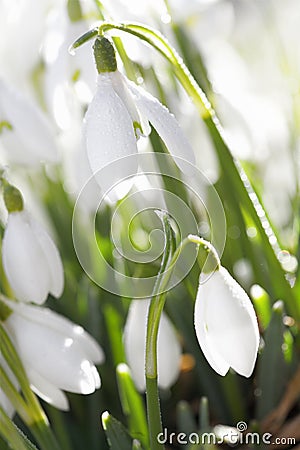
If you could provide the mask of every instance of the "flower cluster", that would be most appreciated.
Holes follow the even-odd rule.
[[[99,73],[97,91],[85,115],[84,130],[85,147],[92,171],[100,187],[105,190],[112,186],[114,182],[133,174],[138,169],[132,167],[132,159],[128,159],[130,165],[126,167],[126,156],[134,155],[137,151],[136,142],[140,137],[150,135],[149,122],[153,125],[178,165],[184,172],[194,161],[193,151],[183,134],[176,120],[160,102],[128,80],[118,70],[113,46],[106,37],[100,36],[95,40],[94,49],[96,65]],[[225,375],[231,367],[239,374],[249,377],[252,373],[256,359],[259,342],[259,333],[255,313],[248,295],[219,263],[217,270],[208,276],[201,273],[195,307],[195,328],[200,347],[211,366],[221,375]],[[145,390],[145,376],[144,371],[147,317],[149,306],[149,300],[140,301],[134,300],[131,304],[125,328],[124,339],[127,357],[137,387],[141,390]],[[161,387],[169,387],[178,377],[180,348],[175,334],[166,316],[163,314],[158,336],[158,382]],[[110,172],[107,180],[103,175],[102,168],[118,160],[122,160],[122,165],[112,165],[112,170],[119,166],[119,171]],[[190,165],[184,164],[186,160]]]
[[[81,45],[88,35],[94,38],[93,51],[87,46],[74,58],[66,51],[73,39],[86,30],[89,13],[85,17],[79,0],[67,0],[67,8],[59,6],[49,20],[41,48],[42,64],[38,65],[32,53],[33,64],[29,68],[40,101],[33,101],[26,83],[8,83],[9,75],[1,71],[0,86],[0,128],[1,162],[10,164],[11,183],[1,169],[0,179],[5,211],[0,213],[4,223],[1,250],[3,272],[0,299],[0,326],[17,352],[31,390],[45,402],[63,411],[70,409],[67,393],[92,394],[102,385],[97,366],[105,361],[104,352],[98,341],[80,326],[49,308],[53,300],[78,292],[87,280],[84,267],[71,260],[77,251],[65,257],[63,245],[57,245],[62,222],[71,225],[71,211],[66,211],[80,190],[84,191],[79,210],[84,255],[100,278],[111,278],[111,284],[119,284],[117,267],[125,268],[124,284],[133,279],[129,308],[119,324],[115,310],[109,317],[110,294],[93,286],[98,295],[97,308],[102,309],[106,327],[118,326],[115,340],[111,328],[107,334],[113,349],[109,362],[114,366],[126,360],[130,369],[128,391],[122,393],[122,380],[118,385],[125,416],[131,400],[146,391],[148,408],[152,406],[148,391],[149,325],[153,319],[152,300],[162,301],[153,335],[157,332],[152,361],[154,388],[169,389],[181,377],[182,349],[186,349],[185,335],[163,309],[167,288],[158,294],[165,270],[172,276],[183,259],[171,259],[186,241],[207,253],[216,263],[209,271],[198,257],[200,274],[186,296],[194,311],[192,331],[207,362],[218,375],[225,376],[230,369],[245,377],[252,376],[258,352],[260,335],[257,318],[249,296],[233,276],[239,280],[234,264],[223,267],[214,246],[198,236],[209,220],[204,200],[193,197],[193,187],[198,183],[194,175],[199,165],[210,166],[206,159],[213,159],[211,192],[218,181],[218,193],[227,187],[220,174],[235,177],[224,198],[234,197],[234,189],[239,186],[243,193],[228,208],[249,200],[247,213],[267,243],[272,264],[279,272],[276,256],[272,254],[276,239],[255,193],[250,190],[248,180],[239,173],[212,107],[176,52],[171,46],[169,62],[174,63],[174,93],[171,102],[166,102],[167,96],[159,96],[160,101],[142,87],[143,77],[127,77],[120,67],[114,39],[108,34],[115,26],[103,20],[97,30],[93,29],[79,38]],[[135,214],[132,222],[128,220],[130,207],[139,200],[130,198],[129,205],[119,209],[114,223],[120,232],[120,253],[116,247],[110,220],[130,190],[135,194],[142,184],[151,185],[151,166],[145,174],[139,156],[150,143],[154,164],[160,165],[158,153],[167,153],[172,173],[179,174],[177,181],[162,170],[157,184],[161,189],[158,209],[166,212],[174,224],[161,254],[161,269],[156,277],[152,297],[135,292],[137,274],[142,274],[144,280],[158,268],[159,257],[144,261],[123,258],[125,252],[123,218],[133,230],[133,235],[151,247],[151,239],[145,236],[152,226]],[[25,208],[22,193],[14,184],[43,191],[43,180],[52,197],[54,211],[59,197],[66,199],[53,214],[58,219],[53,230],[41,225],[28,201]],[[18,394],[22,387],[9,359],[4,354],[0,356],[0,367],[9,383],[0,389],[0,406],[10,418],[23,408],[24,389],[20,394],[20,410],[7,385],[11,385]],[[216,150],[212,158],[205,148],[197,155],[190,142],[197,144],[204,131],[192,120],[188,96],[183,97],[178,80],[193,99],[207,127],[210,143]],[[177,188],[181,204],[187,205],[195,216],[195,230],[182,229],[168,209]],[[158,33],[134,24],[127,24],[135,36],[142,37],[165,57],[167,41]],[[236,113],[240,106],[236,95],[230,95],[213,98],[211,83],[200,57],[195,66],[201,66],[201,81],[222,113],[222,105],[232,99],[231,109]],[[96,257],[91,242],[93,238],[108,256],[113,270],[108,274]],[[227,17],[217,15],[217,22],[226,28],[231,19],[232,6],[219,1]],[[235,152],[239,142],[231,129],[233,120],[229,113],[225,136],[234,142]],[[96,213],[94,236],[88,234],[86,224],[91,216],[84,211]],[[218,87],[227,82],[215,76],[214,64],[219,65],[208,56],[213,81]],[[36,4],[35,16],[46,16],[46,5]],[[135,71],[134,66],[121,46],[120,57]],[[81,299],[87,309],[90,284]],[[116,194],[110,192],[124,181],[126,187]],[[102,209],[98,207],[100,193],[107,201]],[[210,30],[201,30],[213,47]],[[186,135],[180,119],[180,112],[190,132]],[[264,141],[261,137],[251,137],[263,147]],[[208,14],[209,6],[202,4],[202,13]],[[141,201],[143,212],[147,201],[145,194]],[[182,15],[188,20],[190,5]],[[167,103],[176,114],[177,119],[163,103]],[[283,139],[284,130],[274,133]],[[135,418],[130,415],[128,421],[132,426]],[[186,236],[187,232],[194,232],[198,235]],[[68,214],[67,222],[59,221]],[[168,15],[166,2],[163,14]],[[159,401],[153,402],[159,411]],[[123,348],[113,348],[116,343]]]
[[[52,239],[44,229],[24,208],[22,195],[18,189],[2,179],[4,190],[4,199],[8,214],[8,218],[4,234],[2,248],[2,261],[5,274],[17,301],[1,297],[0,302],[5,305],[5,315],[0,318],[20,357],[32,388],[42,399],[60,409],[65,410],[69,408],[68,399],[62,390],[84,394],[90,394],[100,387],[100,378],[95,365],[103,362],[104,357],[103,352],[98,343],[82,328],[60,315],[46,308],[32,305],[30,303],[42,305],[50,293],[56,297],[60,297],[63,291],[64,281],[63,266],[58,250]],[[5,393],[1,392],[0,400],[6,411],[11,415],[13,410]]]

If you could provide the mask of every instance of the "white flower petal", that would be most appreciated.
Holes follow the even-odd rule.
[[[84,133],[85,139],[86,149],[91,168],[95,176],[97,181],[103,192],[112,187],[114,183],[137,173],[137,162],[131,157],[128,161],[124,157],[135,155],[137,151],[136,141],[132,121],[130,116],[124,104],[114,90],[112,84],[109,74],[100,74],[98,80],[98,89],[85,115]],[[114,162],[114,165],[110,166],[108,170],[100,172],[98,177],[96,174],[108,164]],[[122,157],[121,161],[115,162]]]
[[[96,389],[100,387],[100,379],[99,375],[96,370],[95,371],[95,367],[90,361],[86,360],[83,360],[80,365],[81,372],[80,376],[80,380],[79,384],[80,388],[78,391],[77,389],[72,391],[70,388],[64,388],[72,392],[76,392],[84,394],[88,394],[93,393]],[[96,372],[98,375],[97,377]]]
[[[146,300],[133,300],[130,306],[124,332],[124,341],[128,364],[131,370],[133,379],[139,391],[145,391],[145,351],[146,337],[147,317],[150,300]],[[179,343],[171,323],[163,312],[160,324],[158,335],[158,384],[163,388],[168,388],[174,383],[178,376],[181,351]]]
[[[100,363],[104,361],[104,353],[97,341],[91,336],[80,326],[75,324],[68,319],[53,311],[47,308],[42,308],[31,305],[25,305],[21,303],[17,303],[7,300],[6,304],[18,314],[27,320],[38,324],[42,327],[48,328],[58,333],[72,338],[80,343],[80,345],[84,350],[86,357],[95,363]]]
[[[24,211],[9,214],[8,221],[5,231],[3,240],[2,255],[4,270],[10,284],[18,299],[25,302],[43,303],[46,299],[49,291],[50,280],[48,267],[45,263],[45,259],[44,254],[32,228],[30,216]]]
[[[81,327],[77,325],[73,326],[73,333],[79,341],[81,346],[84,348],[85,353],[90,360],[97,364],[100,364],[104,362],[105,358],[104,353],[102,349],[94,338],[90,335]]]
[[[30,321],[17,314],[12,314],[6,321],[6,326],[10,333],[26,369],[32,366],[40,376],[46,379],[52,384],[61,389],[73,392],[86,394],[94,392],[99,380],[95,380],[94,365],[87,359],[83,349],[78,341],[70,337],[46,327],[38,323]]]
[[[69,403],[67,398],[64,392],[48,381],[38,373],[31,367],[27,369],[27,375],[30,381],[31,387],[34,392],[41,398],[46,402],[59,409],[65,411],[69,411]]]
[[[169,111],[166,107],[161,104],[156,98],[132,83],[128,82],[128,85],[135,98],[136,103],[141,114],[147,117],[165,144],[172,156],[174,156],[175,161],[179,168],[185,173],[191,175],[195,175],[195,170],[193,166],[195,165],[195,158],[193,150],[190,144],[185,136],[176,119]]]
[[[76,202],[84,212],[91,213],[96,211],[102,198],[101,191],[99,186],[94,179],[84,146],[82,144],[73,156],[73,153],[70,157],[71,167],[71,174],[74,178]]]
[[[253,370],[255,364],[259,342],[259,334],[256,316],[251,302],[247,294],[242,288],[231,276],[225,268],[222,267],[218,270],[205,281],[205,275],[201,275],[199,288],[196,302],[205,302],[202,312],[198,310],[197,317],[198,322],[202,320],[205,322],[206,331],[210,344],[210,348],[214,358],[221,355],[229,366],[230,366],[238,373],[246,377],[250,376]],[[198,337],[201,346],[201,336]]]
[[[94,377],[95,389],[99,389],[101,386],[101,380],[98,372],[95,366],[92,365],[91,367],[93,376]]]
[[[127,80],[118,70],[110,74],[114,90],[118,95],[121,99],[126,107],[130,115],[133,122],[136,122],[142,126],[142,130],[140,131],[142,135],[147,136],[151,133],[151,129],[147,118],[141,114],[138,110],[133,97],[130,91],[127,82]]]
[[[229,370],[230,366],[219,353],[217,349],[213,348],[209,337],[206,320],[207,314],[207,302],[205,297],[206,293],[203,290],[201,283],[201,277],[200,279],[200,284],[197,295],[195,303],[194,314],[194,324],[197,337],[199,344],[204,355],[211,367],[220,375],[224,376]]]
[[[147,317],[149,305],[149,301],[145,300],[133,300],[130,305],[125,327],[124,332],[124,343],[127,361],[131,371],[132,377],[138,390],[140,391],[144,391],[146,386],[145,383],[145,353],[146,335]]]
[[[64,283],[64,274],[62,262],[58,251],[55,245],[52,240],[42,227],[36,222],[32,220],[31,225],[32,229],[35,234],[37,240],[40,245],[44,255],[45,264],[48,264],[48,268],[50,277],[50,282],[49,289],[50,293],[56,297],[60,297],[63,291]]]
[[[177,379],[179,374],[180,368],[181,348],[172,324],[167,316],[163,312],[161,319],[158,335],[158,349],[157,353],[158,363],[158,384],[163,388],[168,389]]]
[[[44,161],[57,162],[57,151],[54,133],[47,119],[41,111],[30,101],[21,94],[13,89],[0,79],[0,105],[1,113],[5,116],[1,119],[7,121],[12,125],[13,129],[5,132],[3,143],[8,147],[8,150],[13,149],[14,145],[21,143],[24,148],[24,152],[28,152],[30,159],[36,162]],[[17,139],[15,143],[13,138],[15,135]],[[19,162],[23,163],[25,158]]]

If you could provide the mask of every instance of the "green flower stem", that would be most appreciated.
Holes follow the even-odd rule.
[[[13,450],[37,450],[35,446],[29,441],[10,419],[6,414],[2,407],[0,405],[0,429],[1,434],[6,441]]]
[[[0,366],[0,384],[1,388],[5,394],[9,399],[11,403],[18,413],[22,419],[26,424],[30,425],[32,421],[30,410],[21,395],[11,381],[1,365]]]
[[[164,277],[164,273],[170,259],[173,246],[173,232],[166,213],[162,213],[161,216],[165,237],[165,250],[161,264],[161,268],[157,277],[152,296],[148,313],[146,341],[145,373],[146,379],[146,391],[147,409],[150,444],[151,450],[157,450],[162,449],[165,447],[157,441],[157,437],[162,431],[161,415],[157,379],[157,338],[160,320],[165,301],[165,294],[158,295],[159,290]]]
[[[158,442],[157,438],[162,431],[159,395],[158,390],[157,377],[150,377],[146,375],[146,387],[147,409],[148,425],[149,429],[150,445],[151,450],[161,450],[165,448],[164,445]]]
[[[194,243],[202,245],[207,249],[209,246],[209,251],[213,251],[216,254],[215,250],[210,243],[195,236],[189,236],[184,239],[176,249],[174,244],[173,233],[169,224],[165,224],[166,246],[164,257],[162,261],[160,272],[154,290],[149,309],[147,325],[146,350],[145,372],[146,376],[146,392],[148,420],[151,450],[159,450],[165,448],[157,440],[158,434],[162,432],[161,418],[157,380],[157,340],[160,321],[165,302],[167,285],[171,277],[174,266],[180,254],[186,245],[190,243]],[[217,261],[220,260],[216,255]],[[157,292],[163,292],[160,294]]]
[[[42,420],[40,420],[31,425],[30,429],[33,434],[38,442],[41,449],[42,450],[61,450],[61,449],[49,425],[49,424]]]
[[[157,377],[157,339],[159,324],[165,301],[167,292],[165,291],[172,274],[173,269],[180,254],[186,245],[190,243],[194,243],[202,247],[207,253],[212,255],[214,261],[212,266],[212,270],[220,267],[220,260],[216,250],[211,243],[200,237],[193,235],[189,235],[184,239],[172,254],[171,254],[170,250],[165,252],[165,257],[162,262],[160,273],[158,276],[159,281],[156,285],[156,290],[151,299],[149,310],[147,328],[146,351],[146,377],[153,378]],[[158,291],[162,292],[161,294],[157,294]]]
[[[25,399],[28,403],[30,407],[31,415],[31,421],[44,421],[48,423],[47,419],[44,413],[30,387],[25,370],[19,357],[2,323],[0,323],[0,330],[1,352],[6,360],[10,368],[13,372],[17,380],[24,395]],[[31,425],[30,421],[28,422],[24,416],[23,420],[29,425]]]
[[[172,241],[172,232],[169,225],[165,227],[166,243],[166,248],[157,282],[155,286],[154,294],[151,299],[148,316],[147,326],[146,349],[145,371],[146,377],[146,390],[147,408],[150,443],[151,450],[160,450],[164,449],[163,444],[159,443],[157,439],[158,435],[162,432],[162,428],[158,387],[157,379],[158,375],[157,370],[157,340],[160,321],[166,298],[166,289],[172,273],[172,271],[181,252],[187,244],[192,243],[202,246],[207,253],[212,254],[214,261],[214,268],[220,265],[220,260],[214,247],[207,241],[197,236],[190,235],[184,239],[174,252],[174,241]],[[160,294],[156,293],[163,292]]]
[[[189,242],[195,243],[196,244],[202,247],[206,254],[207,255],[204,261],[202,261],[200,265],[201,267],[201,271],[206,272],[204,273],[209,273],[215,270],[219,270],[221,264],[220,259],[216,250],[214,246],[208,241],[196,235],[189,235],[188,238]]]

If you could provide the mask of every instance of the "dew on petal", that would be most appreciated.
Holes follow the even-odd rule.
[[[65,347],[67,348],[72,346],[73,342],[74,342],[72,338],[66,338],[64,342],[64,347]]]

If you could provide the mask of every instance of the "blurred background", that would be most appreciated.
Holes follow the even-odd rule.
[[[41,111],[52,130],[57,155],[54,163],[45,153],[35,154],[8,140],[6,127],[0,128],[0,160],[9,173],[9,178],[23,193],[27,207],[47,229],[59,248],[65,270],[65,290],[60,300],[49,297],[47,305],[85,328],[98,340],[105,353],[105,363],[99,367],[102,383],[101,389],[88,397],[68,393],[71,409],[66,413],[42,403],[62,450],[109,449],[101,423],[101,414],[107,410],[129,430],[133,412],[125,409],[115,367],[126,360],[122,336],[131,299],[120,297],[101,288],[90,279],[78,261],[72,238],[72,221],[75,202],[90,173],[82,148],[82,123],[85,112],[96,90],[97,76],[93,60],[92,41],[85,44],[72,55],[67,51],[74,40],[103,20],[141,22],[160,30],[175,48],[210,101],[224,129],[224,139],[240,166],[240,177],[244,170],[252,186],[248,191],[261,225],[245,199],[245,188],[236,183],[236,177],[217,143],[213,141],[196,108],[176,79],[172,66],[154,50],[136,38],[123,33],[113,34],[118,55],[119,68],[127,77],[153,94],[174,113],[193,147],[198,167],[206,180],[200,190],[207,210],[215,210],[219,198],[225,211],[226,227],[214,228],[216,246],[222,257],[222,263],[247,292],[252,300],[258,317],[261,339],[258,361],[252,378],[246,379],[231,371],[223,378],[216,374],[207,363],[197,343],[193,323],[193,309],[198,286],[199,268],[196,263],[182,282],[168,293],[165,311],[176,329],[182,352],[179,378],[173,386],[160,392],[163,422],[170,432],[201,432],[212,429],[220,436],[241,421],[246,422],[249,431],[270,432],[274,436],[295,438],[294,442],[282,440],[278,448],[300,448],[300,337],[299,219],[300,125],[300,9],[298,0],[180,0],[124,1],[0,0],[0,81],[31,102]],[[91,185],[82,194],[77,213],[80,241],[93,272],[106,276],[97,257],[90,233],[92,228],[104,258],[116,269],[132,276],[154,276],[159,269],[160,257],[147,264],[120,258],[111,239],[111,221],[116,208],[123,200],[103,202],[98,210],[98,190]],[[151,230],[162,227],[152,211],[138,216],[129,230],[129,219],[147,203],[143,193],[147,186],[162,187],[164,192],[172,192],[182,199],[194,215],[202,236],[211,240],[211,230],[203,207],[181,181],[176,165],[170,165],[178,181],[170,184],[162,177],[137,179],[131,191],[140,195],[126,198],[126,208],[121,209],[118,218],[119,243],[125,250],[129,232],[135,250],[148,251]],[[138,142],[140,152],[166,153],[166,148],[153,129],[150,137]],[[265,444],[239,443],[236,448],[268,448]],[[2,202],[0,207],[2,236],[7,214]],[[16,415],[14,420],[30,438],[31,433]],[[135,391],[135,396],[144,402],[144,395]],[[175,442],[166,448],[183,448]],[[10,448],[0,440],[0,449]],[[4,106],[0,99],[0,121]],[[2,270],[2,292],[6,289]]]

